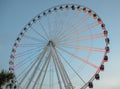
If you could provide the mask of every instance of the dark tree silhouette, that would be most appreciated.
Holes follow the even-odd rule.
[[[11,89],[13,84],[11,82],[15,77],[16,76],[12,73],[8,72],[4,70],[3,69],[0,73],[0,89],[2,89],[2,86],[5,86],[10,88]]]

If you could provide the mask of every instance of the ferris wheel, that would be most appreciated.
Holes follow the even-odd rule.
[[[105,27],[105,25],[99,16],[92,10],[84,6],[75,4],[65,4],[63,5],[59,5],[48,9],[42,12],[30,20],[24,27],[16,39],[11,52],[9,64],[9,68],[10,72],[15,73],[16,77],[15,79],[14,88],[21,89],[78,89],[93,88],[93,80],[99,80],[100,78],[100,71],[104,71],[104,63],[108,61],[108,57],[107,52],[108,54],[110,50],[108,45],[110,41],[108,37],[108,32]]]

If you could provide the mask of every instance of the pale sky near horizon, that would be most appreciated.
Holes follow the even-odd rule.
[[[100,81],[94,81],[95,83],[93,84],[95,84],[93,89],[120,89],[120,64],[119,66],[120,60],[120,38],[120,0],[0,0],[0,58],[0,70],[3,69],[4,69],[8,70],[9,66],[9,58],[11,51],[13,45],[15,40],[18,35],[18,34],[27,23],[34,17],[41,12],[47,9],[56,5],[63,4],[71,3],[75,3],[86,6],[86,7],[90,8],[96,12],[102,19],[106,25],[106,27],[109,33],[110,43],[110,49],[109,58],[109,62],[105,64],[105,70],[102,74],[101,72],[101,77]]]

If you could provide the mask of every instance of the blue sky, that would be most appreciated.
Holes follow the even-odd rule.
[[[0,70],[4,68],[4,69],[8,70],[9,64],[9,56],[11,52],[12,46],[18,34],[25,25],[26,24],[35,16],[40,13],[40,12],[49,8],[56,5],[68,3],[76,3],[90,8],[96,12],[102,19],[106,25],[106,27],[109,33],[110,41],[111,39],[110,46],[110,50],[111,50],[109,54],[109,62],[105,64],[105,70],[102,74],[101,72],[101,77],[100,81],[95,81],[95,84],[94,89],[120,89],[120,76],[119,78],[120,72],[120,64],[119,66],[120,61],[119,57],[120,51],[120,46],[119,48],[120,43],[119,40],[120,42],[119,36],[120,38],[120,21],[120,0],[0,0],[0,58]]]

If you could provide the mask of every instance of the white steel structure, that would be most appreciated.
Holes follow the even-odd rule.
[[[23,89],[84,89],[88,87],[93,89],[93,83],[92,83],[94,79],[100,79],[99,72],[104,70],[104,64],[108,59],[107,53],[109,52],[109,48],[108,44],[109,44],[108,32],[105,27],[105,25],[101,19],[95,12],[88,8],[80,5],[74,4],[66,4],[62,5],[59,5],[48,9],[42,12],[36,16],[26,25],[24,27],[16,39],[11,52],[9,64],[10,68],[9,67],[10,72],[15,73],[16,77],[13,82],[14,83],[14,87],[12,88]]]

